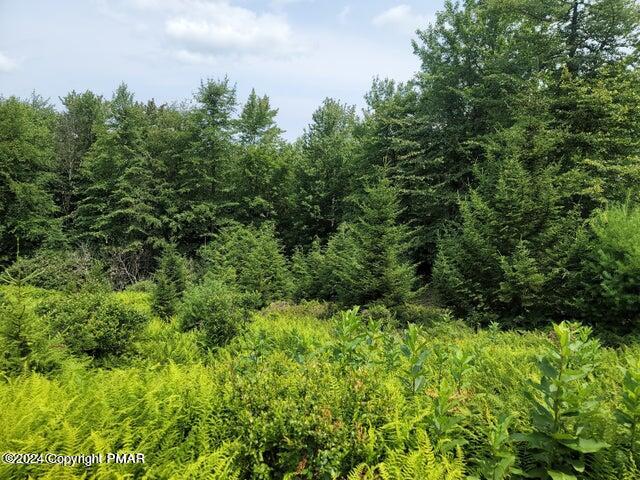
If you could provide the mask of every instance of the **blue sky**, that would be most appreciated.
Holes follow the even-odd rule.
[[[79,91],[89,89],[109,97],[119,82],[125,81],[141,101],[153,98],[160,102],[188,100],[203,78],[228,76],[237,84],[239,100],[243,101],[253,86],[259,94],[267,93],[279,111],[278,120],[289,139],[299,135],[324,97],[332,97],[360,106],[374,74],[406,81],[420,65],[412,53],[410,41],[416,28],[423,28],[432,20],[442,1],[257,0],[0,0],[0,95],[28,96],[34,91],[55,101],[72,89]]]

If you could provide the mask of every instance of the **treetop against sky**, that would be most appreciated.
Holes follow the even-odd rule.
[[[161,103],[189,98],[202,78],[228,76],[238,83],[239,97],[245,97],[254,86],[259,93],[268,93],[279,112],[279,122],[288,138],[297,137],[319,103],[326,97],[339,98],[349,103],[363,105],[362,97],[375,75],[405,80],[419,68],[419,61],[412,53],[410,42],[416,28],[424,28],[442,7],[443,0],[420,2],[416,0],[390,1],[308,0],[71,0],[62,3],[43,0],[27,0],[19,2],[0,1],[0,95],[28,96],[34,91],[55,101],[72,89],[83,91],[88,88],[107,97],[121,81],[127,82],[140,100],[154,98]]]

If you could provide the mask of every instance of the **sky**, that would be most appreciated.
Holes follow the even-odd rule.
[[[323,99],[329,96],[362,108],[364,96],[375,76],[406,80],[419,68],[419,62],[412,52],[411,42],[417,28],[425,28],[434,18],[444,1],[340,0],[0,0],[0,96],[29,97],[33,91],[59,105],[59,98],[72,90],[83,91],[87,89],[110,98],[117,85],[124,81],[142,102],[152,98],[160,103],[189,100],[203,79],[228,77],[237,87],[239,101],[243,102],[253,87],[258,94],[267,94],[279,112],[277,119],[287,138],[292,139],[300,135]]]

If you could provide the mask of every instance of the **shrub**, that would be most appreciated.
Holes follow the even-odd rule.
[[[263,307],[272,301],[286,299],[290,297],[293,286],[290,272],[280,244],[276,237],[273,225],[265,224],[259,228],[248,226],[236,225],[225,228],[219,233],[211,244],[201,249],[200,254],[205,272],[215,275],[225,274],[230,270],[235,272],[235,282],[239,290],[246,292],[256,292],[257,308]]]
[[[154,282],[150,280],[141,280],[137,282],[130,285],[125,288],[125,291],[137,292],[146,293],[153,293],[155,286]]]
[[[61,334],[65,343],[73,353],[86,354],[96,358],[105,357],[109,355],[119,355],[125,352],[148,319],[139,310],[120,301],[113,294],[91,293],[85,293],[58,295],[42,302],[38,308],[39,312],[48,318],[53,329]]]
[[[156,273],[154,287],[152,291],[153,295],[152,301],[153,311],[162,318],[170,318],[175,312],[176,305],[186,288],[187,272],[184,259],[178,254],[174,246],[170,245],[166,249],[160,261],[159,269]]]
[[[31,257],[20,257],[4,272],[6,276],[25,278],[27,284],[41,288],[68,291],[77,291],[81,289],[103,290],[109,287],[104,275],[104,265],[92,257],[85,248],[73,251],[65,250],[60,251],[48,250],[40,250]]]
[[[58,369],[66,356],[61,339],[51,332],[47,323],[33,312],[33,305],[27,305],[27,299],[19,287],[10,293],[0,292],[0,372],[9,375],[14,375],[24,372],[33,371],[41,373],[48,373]]]
[[[640,319],[640,208],[633,208],[624,205],[597,212],[589,224],[592,237],[583,256],[580,280],[582,293],[577,303],[578,313],[582,319],[600,327],[616,330],[622,333],[627,333],[637,327]]]
[[[424,305],[412,303],[408,303],[397,306],[392,310],[401,325],[415,324],[425,326],[431,326],[450,321],[452,317],[451,311],[447,309],[431,305]]]
[[[247,304],[252,301],[251,296],[240,292],[222,279],[207,275],[201,283],[186,290],[178,314],[182,330],[186,331],[198,328],[204,332],[206,346],[217,347],[225,345],[240,332],[248,317]]]
[[[539,357],[540,381],[532,382],[535,392],[528,395],[533,405],[532,417],[533,432],[519,435],[515,438],[526,441],[538,463],[526,473],[529,478],[575,478],[576,473],[584,472],[586,455],[595,453],[608,446],[589,427],[589,414],[599,407],[592,397],[589,380],[594,369],[599,346],[597,341],[589,339],[590,328],[564,323],[553,326],[558,344],[551,344],[547,353]]]

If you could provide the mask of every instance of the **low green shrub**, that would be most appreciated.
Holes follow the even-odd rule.
[[[177,312],[182,330],[187,331],[198,328],[204,333],[206,345],[210,347],[220,347],[226,344],[241,331],[248,318],[248,305],[256,300],[249,295],[241,292],[227,283],[224,278],[215,278],[211,275],[207,275],[201,283],[188,289],[184,293],[183,300]]]
[[[416,324],[426,326],[431,326],[436,324],[450,321],[452,317],[451,311],[447,309],[431,305],[425,305],[409,303],[392,308],[400,325]]]
[[[70,291],[77,291],[81,289],[104,290],[109,288],[104,272],[105,267],[102,263],[91,256],[86,250],[81,249],[72,251],[68,250],[57,251],[47,250],[40,250],[31,257],[20,257],[5,270],[4,275],[13,278],[25,278],[27,284],[40,288]]]
[[[21,290],[17,288],[10,292],[0,291],[0,374],[11,376],[30,371],[42,373],[49,373],[59,369],[62,363],[67,357],[67,353],[60,336],[51,331],[48,324],[34,312],[33,305]]]
[[[148,319],[141,311],[121,301],[113,294],[91,293],[85,293],[70,295],[55,295],[43,301],[38,307],[38,313],[46,317],[54,331],[60,334],[71,352],[78,354],[85,354],[97,358],[105,357],[111,355],[121,355],[127,350],[133,340],[141,331]]]
[[[141,280],[137,282],[127,286],[124,291],[138,292],[147,293],[152,293],[154,289],[154,282],[151,280]]]

